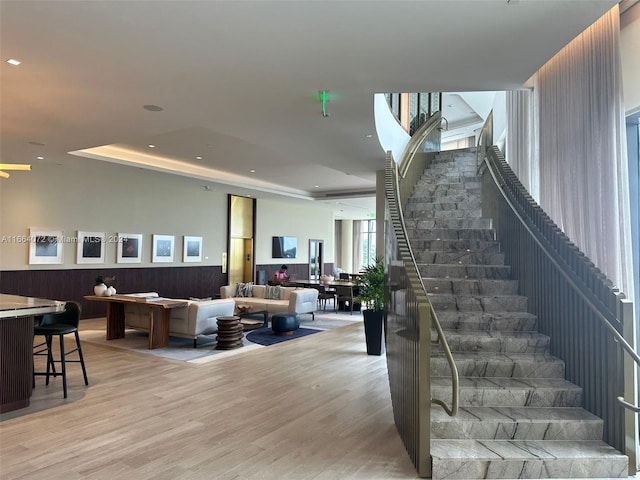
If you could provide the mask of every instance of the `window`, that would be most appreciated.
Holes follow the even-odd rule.
[[[361,267],[369,266],[375,262],[376,254],[376,220],[363,220],[361,223],[361,238],[362,242],[361,257]]]

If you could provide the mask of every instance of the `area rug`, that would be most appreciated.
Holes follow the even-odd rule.
[[[106,322],[104,318],[97,319],[81,320],[80,325],[80,333],[81,341],[109,348],[121,349],[137,354],[151,355],[169,359],[197,364],[201,364],[250,351],[256,349],[266,348],[266,346],[248,340],[247,336],[259,330],[266,330],[271,331],[270,327],[245,332],[245,336],[242,347],[231,350],[216,350],[216,335],[200,336],[197,343],[197,348],[193,348],[193,340],[176,337],[171,337],[168,347],[148,350],[148,335],[144,332],[128,329],[126,331],[125,338],[106,341]],[[316,312],[314,321],[309,315],[301,316],[301,330],[310,330],[315,333],[348,325],[362,321],[362,316],[359,312],[352,315],[344,312]],[[292,340],[300,336],[284,336],[282,341]]]
[[[316,329],[300,328],[290,335],[276,335],[270,327],[264,327],[250,332],[246,335],[246,339],[251,342],[260,345],[267,346],[310,335],[315,333],[319,333],[321,330]]]

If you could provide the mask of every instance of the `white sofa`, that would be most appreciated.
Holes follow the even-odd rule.
[[[217,317],[234,315],[235,302],[231,299],[216,299],[212,300],[185,300],[189,305],[170,309],[170,336],[194,339],[194,349],[197,345],[197,336],[202,335],[208,335],[217,332]],[[148,331],[149,327],[148,307],[144,304],[128,303],[124,305],[125,321],[125,327]],[[127,294],[128,296],[143,297],[159,297],[155,291],[143,293]]]
[[[278,299],[269,299],[265,297],[267,286],[263,285],[253,285],[251,296],[247,297],[236,296],[237,290],[237,285],[228,285],[221,287],[221,299],[232,299],[238,306],[243,305],[250,305],[255,312],[261,311],[265,311],[270,315],[277,313],[292,312],[300,314],[310,313],[314,321],[314,313],[317,307],[318,290],[307,288],[288,287],[280,286],[280,294]]]

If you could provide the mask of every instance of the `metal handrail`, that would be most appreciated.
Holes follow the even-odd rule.
[[[566,271],[566,270],[553,256],[539,238],[539,235],[528,225],[526,221],[520,213],[517,207],[511,200],[503,187],[505,183],[498,180],[496,173],[485,155],[483,162],[486,166],[498,189],[505,200],[522,225],[556,268],[574,290],[582,299],[599,320],[614,336],[617,341],[636,363],[640,366],[640,356],[624,338],[611,323],[611,322],[581,289]],[[640,407],[627,402],[622,396],[616,397],[621,406],[640,414]],[[496,146],[492,146],[493,150],[498,150]]]
[[[431,398],[431,403],[439,405],[446,411],[449,416],[455,416],[459,408],[459,373],[449,346],[440,323],[431,302],[429,300],[429,306],[432,322],[438,334],[438,339],[440,342],[451,371],[452,385],[452,404],[450,409],[443,400]],[[411,263],[419,279],[421,288],[427,298],[429,297],[422,278],[419,272],[413,251],[409,242],[400,197],[400,193],[399,179],[400,173],[397,163],[394,162],[395,194],[395,204],[398,210],[398,216],[402,235],[406,242]],[[424,124],[418,132],[411,138],[418,137],[416,141],[413,141],[408,144],[403,157],[408,156],[408,160],[402,164],[410,164],[423,140],[430,133],[432,129],[440,125],[440,117],[439,112],[433,116],[435,117]],[[404,170],[405,175],[408,169],[408,166]]]

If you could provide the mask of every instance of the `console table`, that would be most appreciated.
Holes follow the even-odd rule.
[[[0,371],[0,414],[26,407],[30,404],[32,392],[33,344],[33,316],[63,311],[66,303],[59,301],[5,294],[0,294],[0,363],[2,367]]]
[[[125,320],[124,305],[133,303],[139,305],[144,305],[148,307],[149,323],[149,349],[153,349],[167,346],[169,342],[169,333],[170,329],[169,325],[170,309],[180,307],[188,306],[188,302],[181,300],[159,299],[154,300],[153,297],[147,298],[122,295],[117,295],[106,297],[91,295],[83,297],[91,301],[98,301],[107,302],[107,326],[106,339],[109,340],[124,338],[125,334]],[[158,315],[154,314],[155,310],[159,311]]]

